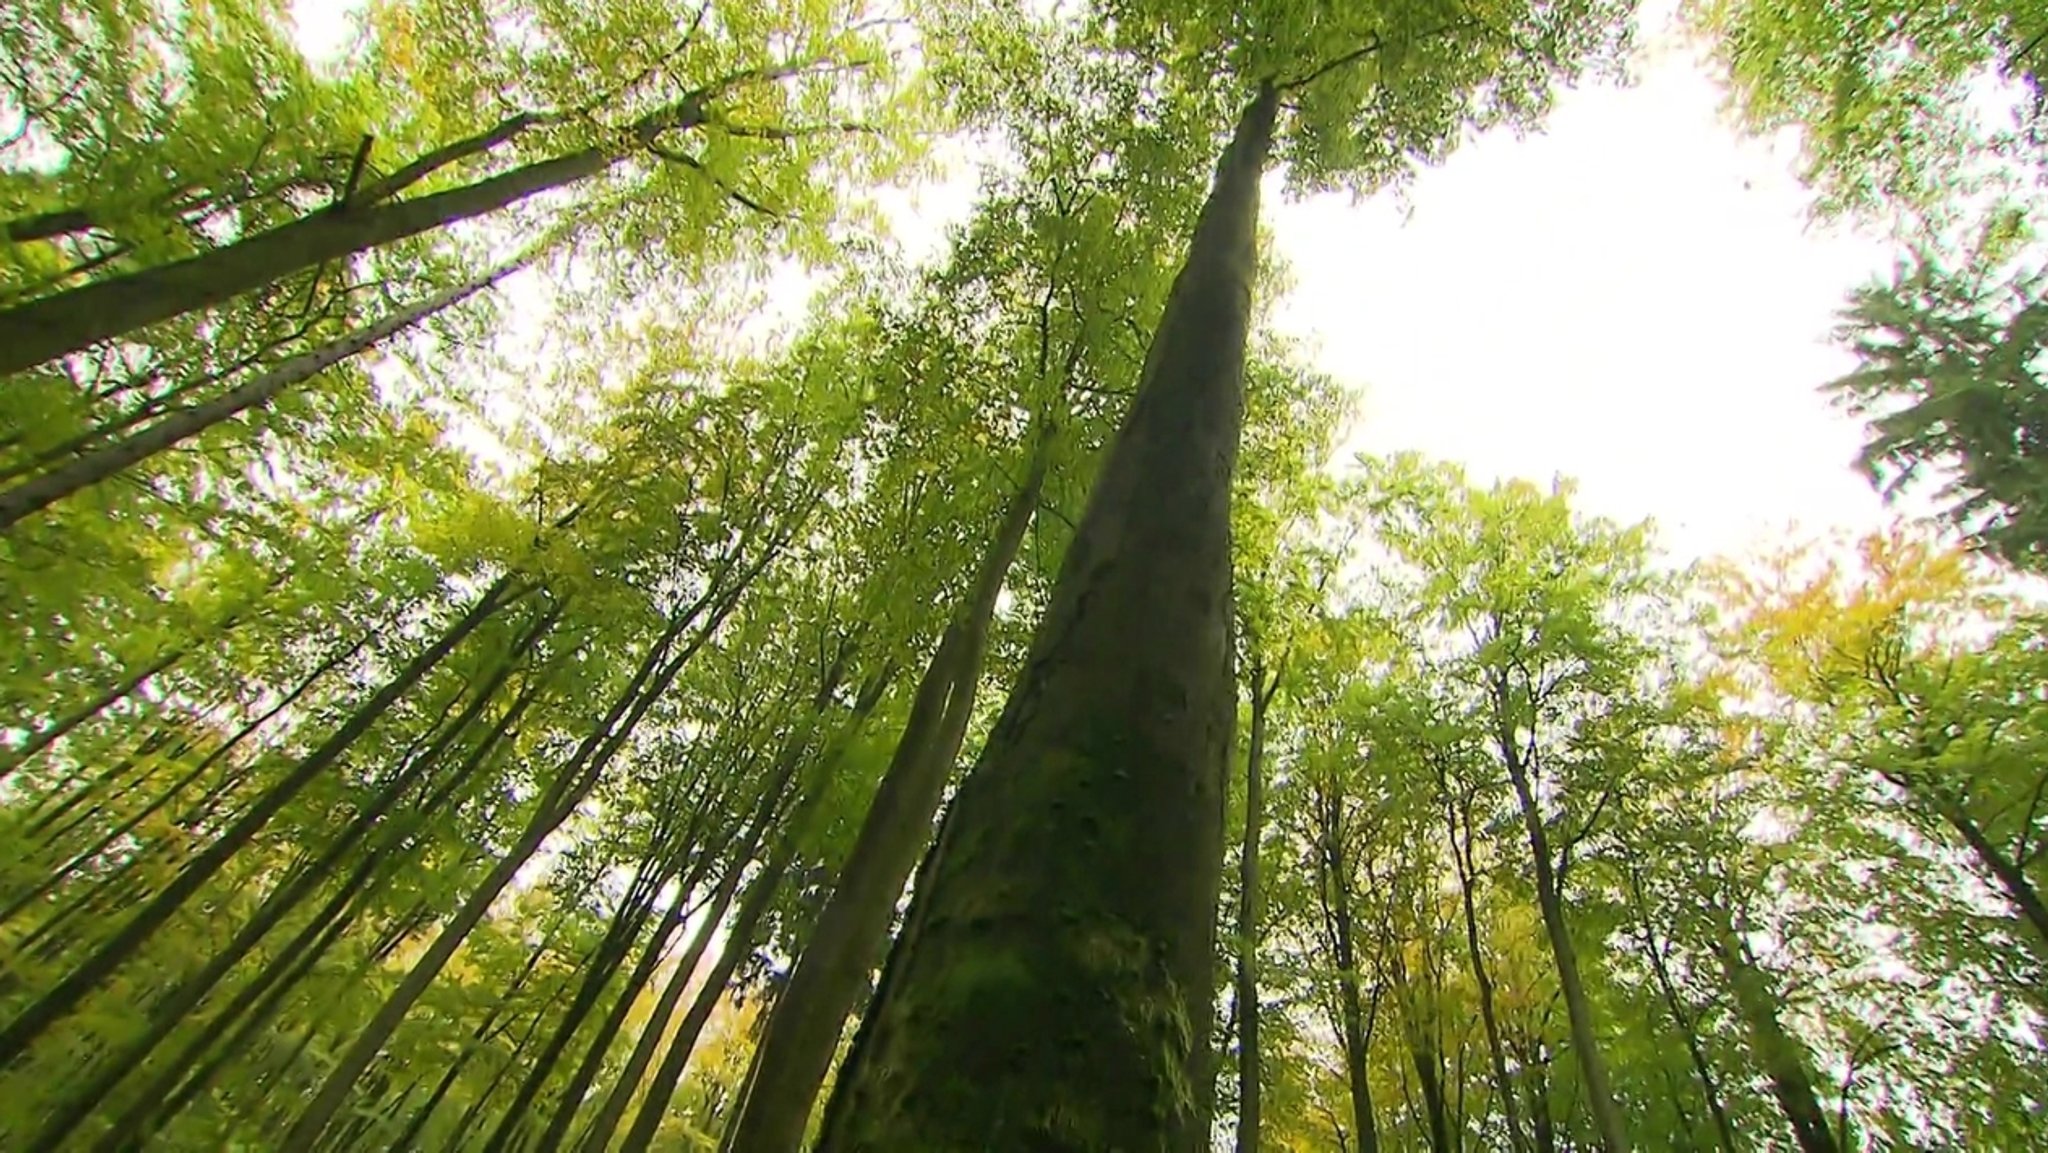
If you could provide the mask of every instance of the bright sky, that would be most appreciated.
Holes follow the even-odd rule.
[[[1829,336],[1848,291],[1891,265],[1891,245],[1807,223],[1807,196],[1793,175],[1795,148],[1742,138],[1727,123],[1720,89],[1687,51],[1667,45],[1645,52],[1632,87],[1597,86],[1565,94],[1543,135],[1483,137],[1416,181],[1400,206],[1386,197],[1354,206],[1341,196],[1270,208],[1266,215],[1297,284],[1275,319],[1284,330],[1312,341],[1320,367],[1364,389],[1364,417],[1352,447],[1373,453],[1409,449],[1465,464],[1475,478],[1576,476],[1585,508],[1623,520],[1654,518],[1674,559],[1741,551],[1781,536],[1794,520],[1806,531],[1868,528],[1888,519],[1877,497],[1848,466],[1861,442],[1860,424],[1830,408],[1815,390],[1850,364]]]
[[[1412,450],[1464,464],[1475,478],[1576,476],[1583,508],[1627,521],[1654,517],[1673,560],[1747,551],[1800,532],[1863,531],[1889,519],[1879,500],[1849,466],[1862,437],[1859,423],[1829,408],[1815,389],[1850,365],[1830,335],[1848,292],[1891,264],[1893,245],[1809,221],[1792,142],[1745,139],[1730,126],[1720,89],[1688,48],[1662,33],[1647,35],[1629,87],[1601,84],[1564,94],[1543,133],[1520,139],[1497,133],[1467,144],[1442,167],[1423,173],[1400,198],[1382,196],[1356,205],[1340,195],[1291,204],[1269,196],[1265,218],[1296,285],[1274,314],[1282,330],[1308,340],[1318,366],[1364,392],[1364,416],[1350,451]],[[906,246],[928,251],[943,221],[965,213],[972,176],[954,187],[926,190],[900,218],[927,231]],[[316,55],[340,47],[353,0],[297,0],[302,43]]]

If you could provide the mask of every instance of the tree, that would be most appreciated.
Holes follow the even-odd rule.
[[[1366,188],[1443,149],[1470,122],[1512,121],[1538,112],[1553,79],[1618,37],[1612,11],[1506,8],[1492,28],[1416,26],[1395,12],[1307,9],[1275,13],[1245,37],[1234,13],[1117,4],[1102,12],[1144,57],[1180,68],[1190,91],[1243,102],[1139,378],[1138,393],[1097,480],[1017,689],[950,810],[906,926],[828,1110],[823,1148],[983,1147],[1034,1142],[1062,1147],[1194,1148],[1209,1128],[1196,1086],[1206,1075],[1213,917],[1222,853],[1222,786],[1234,708],[1229,653],[1229,496],[1243,413],[1242,379],[1256,257],[1258,182],[1277,149],[1304,185],[1355,179]],[[1298,131],[1277,132],[1283,89],[1299,98]],[[1077,847],[1056,857],[1042,851],[1053,843]]]

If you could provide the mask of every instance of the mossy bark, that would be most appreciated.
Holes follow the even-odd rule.
[[[1209,1124],[1195,1081],[1207,1067],[1226,766],[1236,705],[1230,648],[1230,491],[1243,415],[1243,368],[1255,267],[1258,184],[1270,146],[1278,93],[1267,87],[1248,105],[1224,158],[1146,362],[1135,403],[1105,462],[1018,683],[980,759],[956,797],[881,985],[827,1111],[823,1151],[1195,1150],[1206,1146]]]
[[[1015,493],[977,569],[971,587],[920,680],[902,736],[816,926],[772,1012],[756,1054],[726,1148],[732,1153],[791,1153],[799,1147],[848,1015],[854,1010],[905,883],[930,837],[931,823],[960,750],[973,707],[995,605],[1038,504],[1048,463],[1050,437],[1041,429],[1026,478]]]

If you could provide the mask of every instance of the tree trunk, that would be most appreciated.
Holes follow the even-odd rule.
[[[1632,866],[1628,874],[1628,884],[1643,931],[1644,946],[1654,976],[1673,1022],[1683,1035],[1691,1062],[1702,1089],[1709,1113],[1714,1123],[1717,1141],[1723,1153],[1736,1153],[1737,1147],[1734,1128],[1725,1108],[1712,1069],[1702,1045],[1695,1022],[1685,1011],[1677,988],[1670,974],[1666,949],[1659,947],[1650,919],[1650,906],[1644,894],[1638,872]]]
[[[979,566],[968,597],[946,631],[919,684],[905,728],[851,850],[804,949],[771,1012],[739,1103],[727,1147],[733,1153],[791,1153],[798,1148],[847,1018],[861,992],[904,885],[930,837],[931,825],[971,717],[995,604],[1037,506],[1048,462],[1049,434],[1041,430],[1030,467]]]
[[[1194,1083],[1208,1064],[1225,781],[1235,708],[1230,639],[1230,493],[1243,412],[1243,365],[1256,260],[1257,188],[1270,145],[1278,92],[1264,86],[1241,118],[1148,355],[1137,397],[1096,483],[1017,687],[941,831],[928,888],[922,888],[835,1093],[821,1148],[834,1153],[864,1150],[1189,1150],[1206,1147],[1209,1125]]]
[[[706,908],[703,921],[671,973],[610,1093],[606,1096],[578,1148],[588,1153],[603,1153],[640,1084],[678,1004],[689,985],[738,888],[739,881],[758,844],[758,828],[748,838],[743,850],[731,861]],[[544,1142],[538,1149],[551,1151],[555,1146]]]
[[[1322,834],[1318,848],[1320,880],[1338,982],[1339,1014],[1354,1132],[1360,1153],[1378,1153],[1379,1139],[1369,1077],[1369,1053],[1373,1027],[1361,994],[1351,893],[1352,880],[1346,858],[1339,846],[1341,831],[1336,798],[1326,793],[1317,799],[1324,811]],[[1380,994],[1374,990],[1374,1017]]]
[[[2023,869],[2007,854],[1999,849],[1961,806],[1944,798],[1937,797],[1931,800],[1937,812],[1959,835],[2035,932],[2037,953],[2048,959],[2048,906]]]
[[[379,718],[475,630],[510,601],[511,579],[506,576],[491,586],[462,617],[385,685],[312,753],[305,757],[179,872],[95,952],[0,1031],[0,1069],[12,1063],[51,1026],[68,1015],[86,996],[106,982],[119,968],[242,848],[250,842],[295,796],[338,759]]]
[[[1528,772],[1512,739],[1505,736],[1500,743],[1534,860],[1536,894],[1566,1006],[1572,1038],[1596,1132],[1605,1153],[1625,1153],[1630,1148],[1623,1120],[1614,1098],[1589,999],[1586,994],[1562,904],[1546,828],[1531,787]]]
[[[503,264],[477,278],[435,294],[422,301],[290,359],[209,400],[173,412],[147,428],[85,454],[0,493],[0,531],[66,497],[110,477],[250,409],[266,405],[285,390],[480,292],[527,263],[525,258]]]
[[[545,191],[569,186],[605,171],[665,131],[686,129],[702,123],[703,107],[690,98],[644,119],[628,129],[622,146],[594,147],[528,164],[461,186],[409,200],[320,211],[279,227],[187,259],[89,283],[0,312],[0,373],[3,377],[194,310],[214,306],[308,268],[491,213]]]
[[[1711,942],[1746,1030],[1751,1053],[1761,1067],[1803,1153],[1840,1153],[1814,1088],[1804,1047],[1784,1029],[1778,1015],[1778,998],[1767,977],[1748,957],[1725,908],[1711,910]]]
[[[697,645],[661,663],[689,616],[676,617],[651,649],[603,722],[589,734],[564,765],[539,801],[520,836],[491,870],[337,1062],[307,1108],[287,1134],[284,1147],[310,1150],[345,1102],[350,1091],[419,998],[487,912],[492,903],[547,838],[582,802],[641,718],[666,691]]]
[[[1477,867],[1472,855],[1469,810],[1465,813],[1464,834],[1460,834],[1460,816],[1449,795],[1448,781],[1440,780],[1453,858],[1458,877],[1468,957],[1489,1049],[1491,1073],[1507,1127],[1510,1147],[1516,1153],[1521,1153],[1528,1146],[1519,1115],[1516,1089],[1507,1069],[1505,1048],[1498,1019],[1493,981],[1484,961],[1476,909]]]
[[[532,1149],[552,1151],[560,1147],[592,1083],[602,1070],[603,1062],[639,995],[654,974],[673,934],[687,921],[688,906],[679,901],[667,909],[628,976],[624,986],[611,1005],[558,1098],[542,1135],[532,1143]],[[514,1104],[505,1113],[491,1139],[494,1144],[500,1131],[505,1134],[506,1148],[512,1148],[526,1118],[525,1109]],[[550,1071],[537,1062],[534,1072],[543,1075]]]
[[[1238,1153],[1257,1153],[1260,1144],[1261,1106],[1261,1061],[1259,1045],[1259,1000],[1256,956],[1260,932],[1259,853],[1264,821],[1263,753],[1268,709],[1281,676],[1276,670],[1269,690],[1264,665],[1255,657],[1251,671],[1251,711],[1246,770],[1246,811],[1240,855],[1235,984],[1239,1044],[1238,1069],[1239,1104],[1236,1136]]]
[[[796,838],[785,838],[749,887],[719,957],[671,1041],[622,1144],[619,1153],[643,1153],[651,1144],[702,1031],[740,964],[751,953],[760,922],[774,898],[791,861]],[[602,1153],[604,1146],[586,1140],[581,1153]],[[607,1142],[616,1119],[603,1131]]]
[[[608,925],[606,933],[583,966],[574,997],[524,1077],[483,1148],[483,1153],[503,1153],[509,1146],[559,1060],[631,952],[634,944],[653,912],[654,903],[670,874],[659,862],[663,845],[652,845]],[[687,879],[679,884],[672,907],[659,919],[646,956],[657,958],[686,906],[693,884]],[[639,984],[630,983],[626,1001]]]

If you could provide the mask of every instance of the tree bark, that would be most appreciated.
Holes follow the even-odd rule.
[[[1529,774],[1511,733],[1504,731],[1499,743],[1524,824],[1533,858],[1536,895],[1566,1006],[1572,1038],[1596,1132],[1605,1153],[1625,1153],[1630,1147],[1623,1120],[1614,1097],[1604,1055],[1600,1048],[1590,1000],[1586,994],[1563,906],[1547,831],[1530,783]]]
[[[972,714],[995,604],[1036,509],[1048,463],[1049,435],[1042,430],[1033,449],[1032,463],[980,563],[967,598],[948,627],[919,684],[905,728],[851,850],[804,949],[771,1012],[739,1104],[726,1148],[733,1153],[793,1153],[800,1143],[849,1014],[853,1010],[909,874],[930,838],[930,828]]]
[[[1236,1136],[1238,1153],[1257,1153],[1260,1142],[1261,1110],[1261,1071],[1257,953],[1260,930],[1259,852],[1264,823],[1264,793],[1263,760],[1267,713],[1282,675],[1276,669],[1269,690],[1264,664],[1255,657],[1251,671],[1251,707],[1246,770],[1246,813],[1240,850],[1235,983],[1239,1045],[1238,1070],[1239,1105]]]
[[[51,1026],[64,1018],[89,994],[110,979],[119,968],[242,848],[248,844],[295,796],[338,759],[369,728],[475,630],[513,599],[510,576],[495,582],[454,625],[404,667],[317,748],[303,759],[181,870],[105,943],[0,1031],[0,1068],[6,1068]]]
[[[320,211],[274,229],[186,259],[86,284],[0,312],[0,378],[197,309],[213,306],[303,270],[496,211],[543,192],[571,185],[602,173],[667,131],[688,129],[703,123],[704,108],[693,96],[642,119],[624,132],[622,141],[530,163],[468,184],[409,200]]]
[[[883,981],[828,1109],[821,1150],[1195,1150],[1206,1146],[1210,1125],[1194,1083],[1207,1067],[1226,772],[1236,703],[1230,640],[1230,493],[1243,412],[1243,366],[1255,269],[1258,184],[1270,147],[1278,92],[1264,85],[1242,115],[1147,357],[1137,397],[1092,493],[1021,677],[979,762],[959,791]]]
[[[1804,1046],[1786,1032],[1778,1016],[1778,998],[1766,975],[1750,960],[1725,907],[1711,910],[1711,947],[1721,965],[1739,1015],[1744,1024],[1751,1053],[1761,1067],[1803,1153],[1839,1153],[1839,1148],[1814,1089]]]
[[[436,294],[288,360],[211,399],[171,413],[150,426],[0,492],[0,533],[19,521],[83,489],[90,487],[248,410],[269,404],[283,391],[478,293],[526,264],[526,257],[501,265],[479,277]]]

